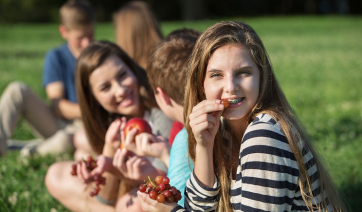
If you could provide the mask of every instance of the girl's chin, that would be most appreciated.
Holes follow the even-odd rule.
[[[227,120],[233,121],[240,120],[244,120],[247,116],[247,114],[239,114],[241,113],[237,114],[232,112],[225,111],[222,115],[222,117],[223,117]]]
[[[125,107],[118,108],[118,110],[117,110],[119,114],[122,114],[126,116],[134,117],[137,112],[137,108],[136,107],[132,105],[133,106]]]

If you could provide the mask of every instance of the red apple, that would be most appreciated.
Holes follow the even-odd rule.
[[[145,120],[141,118],[137,118],[137,117],[135,118],[131,118],[131,119],[127,121],[124,131],[125,136],[126,136],[128,132],[132,130],[133,128],[137,128],[138,132],[137,134],[143,133],[144,132],[152,134],[152,129],[148,122]],[[123,147],[123,143],[121,143],[121,150]]]

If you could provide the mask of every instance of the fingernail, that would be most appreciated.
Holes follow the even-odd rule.
[[[223,103],[222,105],[221,103],[219,106],[220,109],[223,109],[224,107]]]

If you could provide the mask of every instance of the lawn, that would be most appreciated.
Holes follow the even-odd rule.
[[[339,189],[344,195],[352,211],[358,211],[362,206],[362,169],[362,129],[362,43],[360,39],[362,34],[362,17],[326,16],[319,17],[271,17],[249,18],[231,18],[247,22],[254,28],[263,40],[272,62],[275,72],[288,100],[312,138],[315,146],[323,158],[332,178]],[[48,49],[63,43],[57,30],[57,24],[44,24],[40,25],[30,24],[22,25],[0,25],[0,94],[4,90],[7,84],[15,80],[23,81],[28,85],[46,101],[46,97],[41,82],[43,57]],[[43,181],[48,166],[55,161],[72,158],[68,152],[63,155],[48,157],[36,157],[29,159],[20,158],[18,152],[14,151],[0,159],[0,211],[68,211],[49,195]],[[192,22],[162,22],[161,26],[165,35],[174,29],[185,27],[193,28],[202,31],[219,20],[205,20]],[[114,41],[113,27],[111,23],[104,23],[97,25],[96,39],[101,40],[105,39]],[[33,138],[29,126],[22,119],[18,125],[13,138],[23,140]]]

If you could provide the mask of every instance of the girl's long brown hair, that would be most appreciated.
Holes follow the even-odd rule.
[[[103,64],[106,59],[114,55],[118,57],[127,65],[137,78],[142,107],[146,110],[157,106],[152,89],[150,87],[145,70],[139,66],[118,46],[110,42],[105,41],[102,41],[91,44],[83,50],[77,61],[75,77],[77,94],[78,100],[87,137],[94,151],[100,154],[102,152],[105,140],[105,135],[109,125],[116,117],[124,115],[122,114],[111,114],[102,107],[94,97],[89,81],[89,78],[92,72]]]
[[[188,132],[189,152],[190,157],[195,161],[195,151],[196,141],[193,135],[189,122],[189,116],[192,112],[192,108],[200,102],[205,99],[203,91],[203,84],[205,76],[205,72],[209,59],[215,50],[222,46],[229,44],[239,44],[249,49],[254,61],[258,66],[260,73],[260,88],[258,100],[251,112],[248,119],[249,124],[259,113],[266,113],[272,116],[275,120],[279,120],[282,129],[297,160],[300,172],[298,183],[301,189],[303,198],[310,210],[318,210],[323,211],[327,210],[327,205],[330,204],[334,211],[342,211],[344,206],[332,181],[323,166],[321,160],[311,144],[310,140],[287,101],[276,79],[268,56],[265,48],[261,40],[253,29],[245,23],[228,21],[230,22],[220,22],[208,28],[201,36],[197,42],[189,61],[188,76],[185,94],[185,108],[184,113],[186,128]],[[232,211],[230,203],[230,181],[229,176],[231,168],[230,161],[226,161],[226,157],[227,153],[222,144],[222,138],[219,130],[215,138],[213,151],[214,157],[213,163],[216,177],[219,179],[221,185],[218,211]],[[307,169],[303,160],[302,145],[310,150],[313,155],[317,166],[321,187],[322,203],[314,207],[312,192],[312,180],[307,173]],[[325,190],[328,197],[328,203],[323,192]]]
[[[115,35],[116,43],[137,63],[143,68],[145,69],[148,56],[152,48],[161,41],[163,37],[158,22],[147,3],[142,1],[131,1],[124,6],[118,11],[113,15],[113,20],[115,28]]]

